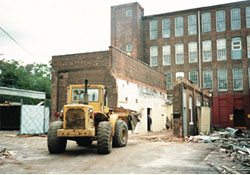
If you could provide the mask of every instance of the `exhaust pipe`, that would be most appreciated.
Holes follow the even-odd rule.
[[[85,85],[84,98],[84,104],[88,105],[88,80],[85,80]]]

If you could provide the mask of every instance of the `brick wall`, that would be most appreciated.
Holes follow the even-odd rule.
[[[52,85],[51,113],[52,120],[54,120],[54,113],[61,110],[63,106],[66,102],[67,96],[67,86],[71,84],[84,84],[85,79],[89,79],[89,84],[100,84],[106,86],[107,88],[109,103],[110,106],[116,106],[117,102],[117,96],[116,83],[114,78],[111,74],[109,63],[109,51],[105,51],[101,52],[97,52],[70,55],[56,56],[52,56],[52,66],[53,70]]]
[[[111,45],[120,49],[126,52],[126,45],[128,44],[132,44],[132,50],[131,55],[135,57],[135,58],[142,59],[142,48],[143,44],[142,39],[143,31],[142,22],[142,18],[144,11],[144,9],[137,3],[130,3],[128,4],[120,5],[111,7]],[[128,17],[126,15],[126,10],[128,10],[129,9],[133,10],[132,11],[132,16]]]
[[[151,68],[151,67],[135,58],[132,57],[126,54],[122,51],[119,49],[114,47],[110,47],[110,49],[112,57],[112,72],[114,76],[119,76],[123,79],[125,78],[138,84],[142,83],[143,84],[159,90],[165,92],[166,86],[166,78],[164,74],[158,71]]]
[[[249,94],[248,72],[248,68],[250,65],[250,59],[247,58],[247,46],[246,39],[249,34],[250,36],[250,28],[246,29],[245,7],[249,6],[249,3],[243,1],[238,3],[220,5],[211,7],[209,7],[180,11],[170,13],[148,16],[143,17],[144,38],[144,61],[149,64],[150,59],[150,55],[149,51],[151,46],[158,46],[158,64],[155,68],[163,72],[170,72],[171,76],[172,84],[174,84],[176,80],[175,73],[178,72],[185,72],[185,78],[189,80],[189,71],[199,71],[199,63],[188,63],[188,43],[194,41],[198,43],[198,35],[188,35],[188,16],[194,14],[198,17],[198,11],[199,9],[201,14],[207,12],[211,12],[211,32],[207,33],[201,33],[201,42],[205,40],[211,40],[212,44],[212,62],[205,62],[201,61],[201,83],[203,88],[203,70],[213,70],[213,95],[216,96],[220,95],[224,95],[228,93],[233,94]],[[242,60],[231,60],[231,41],[233,37],[241,37],[242,45]],[[243,91],[233,91],[232,67],[241,67],[243,71],[242,73],[243,77]],[[226,68],[228,77],[228,91],[224,92],[218,91],[217,76],[217,70]],[[221,38],[226,38],[227,50],[227,60],[223,61],[217,61],[217,53],[216,40]],[[241,8],[241,29],[233,31],[231,29],[231,8]],[[216,32],[216,11],[225,9],[226,17],[226,31],[222,32]],[[175,44],[179,43],[184,43],[184,64],[180,65],[175,65]],[[162,66],[162,46],[166,44],[171,45],[171,66]],[[175,25],[174,18],[181,15],[184,19],[184,36],[180,37],[175,37]],[[158,20],[158,39],[154,40],[149,40],[149,22],[152,20]],[[171,38],[162,38],[162,19],[169,18],[171,22]],[[201,47],[201,59],[202,61],[202,45]],[[198,24],[198,18],[197,19],[197,26]],[[198,27],[197,32],[198,34]]]

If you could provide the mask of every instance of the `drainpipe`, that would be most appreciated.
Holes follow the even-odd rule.
[[[197,14],[198,16],[198,44],[199,50],[198,48],[199,52],[198,54],[199,54],[198,58],[199,56],[199,80],[200,84],[199,82],[200,88],[202,88],[201,79],[201,22],[200,15],[200,11],[199,9]]]
[[[182,137],[184,137],[184,100],[183,102],[184,98],[183,96],[184,94],[184,86],[182,81],[181,86],[181,94],[182,100],[181,101],[182,111],[182,115],[181,113],[182,117]]]

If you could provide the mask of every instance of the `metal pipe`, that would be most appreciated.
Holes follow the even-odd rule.
[[[85,80],[85,85],[84,98],[84,104],[88,105],[88,80]]]
[[[200,10],[198,10],[198,15],[197,13],[198,17],[198,40],[199,50],[198,48],[199,52],[199,82],[200,88],[202,88],[201,79],[201,23],[200,19],[201,21],[200,16]]]

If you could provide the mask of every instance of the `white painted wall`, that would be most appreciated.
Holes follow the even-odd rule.
[[[171,117],[172,111],[172,105],[166,104],[166,94],[160,92],[153,89],[149,88],[124,80],[117,78],[116,77],[116,82],[118,90],[118,107],[122,107],[128,109],[139,111],[140,111],[141,108],[145,109],[142,111],[142,117],[135,131],[135,133],[146,133],[147,131],[147,108],[152,108],[151,113],[152,123],[151,130],[154,131],[160,131],[165,129],[166,119],[167,116]]]

